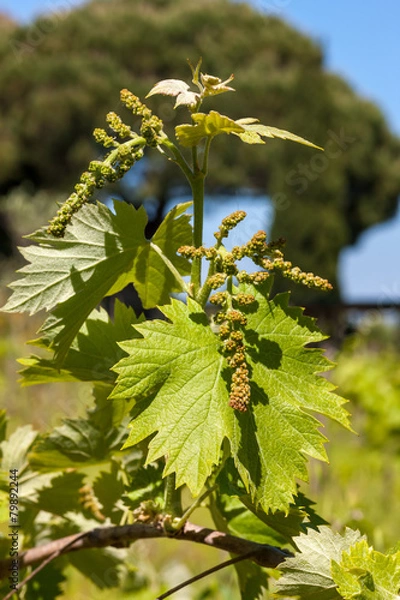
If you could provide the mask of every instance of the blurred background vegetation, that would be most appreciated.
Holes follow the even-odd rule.
[[[53,23],[53,30],[43,31],[43,24],[21,26],[0,15],[0,244],[2,304],[7,295],[5,285],[21,262],[14,246],[25,242],[20,237],[43,225],[53,215],[91,159],[99,154],[90,132],[96,127],[103,127],[106,112],[119,109],[119,89],[127,87],[143,98],[155,82],[166,77],[188,79],[187,57],[194,63],[202,56],[204,71],[226,78],[234,71],[236,93],[216,98],[215,109],[234,117],[253,116],[268,124],[287,129],[330,149],[324,156],[292,143],[270,142],[261,148],[242,144],[235,138],[216,139],[212,159],[208,191],[227,196],[244,191],[271,198],[276,212],[271,236],[288,238],[287,257],[306,270],[313,271],[335,283],[335,293],[323,296],[298,289],[293,296],[296,303],[335,302],[341,297],[336,274],[340,249],[355,243],[365,229],[394,215],[400,190],[400,142],[389,129],[378,107],[358,96],[345,81],[325,70],[322,48],[278,18],[260,14],[247,5],[226,0],[95,0],[73,10]],[[349,400],[356,436],[328,425],[330,466],[312,463],[310,482],[303,490],[317,501],[317,510],[339,529],[347,524],[365,531],[377,549],[387,549],[400,539],[400,525],[396,516],[400,511],[400,408],[399,327],[395,317],[389,322],[379,310],[354,320],[356,332],[348,336],[342,345],[328,350],[339,366],[329,376]],[[0,403],[10,413],[12,428],[29,422],[44,432],[65,417],[84,413],[89,392],[85,386],[68,384],[21,389],[16,382],[17,358],[28,353],[24,345],[41,324],[37,317],[0,314]],[[148,588],[127,592],[125,598],[153,599],[161,578],[167,586],[221,560],[223,555],[196,548],[183,549],[184,556],[172,553],[170,543],[135,543],[133,561],[140,565]],[[155,152],[140,164],[140,174],[108,192],[135,204],[146,204],[154,229],[160,221],[167,201],[187,192],[173,167],[161,163]],[[232,588],[233,575],[228,572],[176,598],[234,599]],[[74,575],[65,588],[66,597],[112,599],[115,592],[96,590],[91,583]],[[185,117],[184,110],[173,111],[171,98],[151,98],[151,105],[171,130]]]
[[[246,4],[224,0],[112,0],[93,0],[61,17],[20,27],[4,18],[0,22],[0,132],[0,209],[3,215],[2,252],[9,255],[14,223],[5,215],[4,200],[16,186],[30,197],[37,190],[50,192],[49,199],[63,193],[67,198],[80,173],[99,152],[90,133],[95,127],[103,126],[106,112],[120,109],[118,91],[126,86],[143,98],[157,80],[173,77],[188,80],[187,58],[194,63],[202,56],[204,71],[226,78],[234,71],[236,93],[223,95],[215,100],[215,109],[234,117],[254,116],[262,122],[293,131],[327,148],[325,155],[294,144],[271,141],[263,147],[243,145],[238,139],[215,139],[208,190],[226,194],[245,189],[271,198],[276,210],[272,236],[288,238],[288,256],[304,269],[316,272],[334,283],[336,292],[322,299],[311,292],[296,291],[298,300],[334,302],[340,294],[337,279],[337,259],[341,248],[353,244],[364,229],[394,215],[400,190],[400,142],[389,130],[379,107],[357,95],[343,79],[326,71],[322,47],[278,18],[261,14]],[[141,169],[140,186],[137,177],[113,192],[134,203],[146,201],[151,207],[154,226],[159,223],[166,200],[175,195],[183,182],[173,164],[165,166],[154,152]],[[173,112],[171,98],[151,98],[151,105],[172,129],[186,114],[185,108]]]

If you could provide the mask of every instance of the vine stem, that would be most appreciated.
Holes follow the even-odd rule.
[[[183,511],[181,501],[181,490],[176,488],[176,480],[175,473],[172,473],[166,476],[165,495],[165,508],[164,506],[165,513],[170,515],[173,517],[180,517]]]
[[[184,513],[177,523],[174,523],[174,528],[177,530],[181,529],[188,520],[191,515],[202,503],[217,487],[218,487],[216,483],[215,485],[208,489],[192,503],[192,504]]]
[[[193,244],[197,249],[203,244],[203,228],[204,206],[204,182],[205,176],[202,171],[198,171],[195,175],[192,184],[193,204],[194,208],[193,227]],[[202,258],[194,258],[192,262],[191,281],[193,288],[193,294],[196,298],[201,287],[201,270]]]
[[[193,167],[194,177],[191,185],[192,189],[194,209],[193,238],[193,245],[198,249],[203,243],[204,204],[205,179],[208,171],[208,160],[212,136],[208,136],[204,148],[204,152],[202,168],[200,169],[198,165],[198,160],[197,147],[193,147],[192,152]],[[200,300],[199,295],[201,291],[201,274],[202,258],[194,258],[192,264],[191,282],[193,287],[193,295],[203,306],[208,298]]]

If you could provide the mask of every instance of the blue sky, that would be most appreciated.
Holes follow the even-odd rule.
[[[382,3],[375,0],[337,0],[329,2],[314,0],[252,0],[253,5],[268,13],[274,13],[317,40],[324,48],[327,68],[338,73],[346,79],[358,93],[376,102],[383,111],[392,130],[400,136],[400,38],[399,34],[400,0],[386,0]],[[356,246],[343,251],[340,264],[340,271],[345,301],[357,301],[400,302],[400,211],[391,222],[373,227],[364,233]],[[42,12],[55,12],[65,7],[80,4],[78,0],[0,0],[0,9],[20,21],[27,22]]]

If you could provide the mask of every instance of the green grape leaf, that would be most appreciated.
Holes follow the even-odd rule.
[[[137,210],[128,204],[114,201],[115,215],[104,205],[100,203],[84,205],[79,212],[75,214],[64,238],[56,238],[42,229],[27,237],[40,245],[32,245],[21,249],[21,253],[29,263],[19,271],[24,276],[9,286],[15,291],[3,309],[10,312],[28,311],[32,314],[42,309],[48,310],[72,297],[79,297],[81,302],[85,300],[85,296],[91,298],[91,311],[107,293],[121,274],[130,268],[140,246],[145,244],[144,229],[147,222],[146,212],[142,206]]]
[[[262,521],[237,498],[224,495],[220,495],[217,499],[217,504],[218,508],[226,520],[231,534],[262,544],[268,544],[281,547],[288,543],[286,538]]]
[[[144,308],[151,308],[158,305],[168,303],[170,292],[181,292],[184,284],[179,282],[179,276],[190,274],[190,265],[186,258],[177,255],[178,248],[192,243],[192,229],[189,221],[191,215],[184,214],[188,207],[192,205],[191,201],[176,206],[168,213],[154,235],[150,243],[141,248],[134,262],[133,271],[133,278],[136,289],[142,301]],[[178,274],[174,276],[174,268]]]
[[[110,518],[113,523],[119,524],[121,515],[121,510],[116,508],[116,504],[120,500],[124,493],[125,487],[123,483],[116,463],[112,463],[112,468],[111,472],[101,471],[99,475],[93,483],[93,490],[98,500],[102,506],[101,511],[103,515]]]
[[[118,430],[112,428],[107,435],[92,424],[90,420],[82,419],[65,419],[63,425],[54,429],[50,435],[39,438],[29,454],[29,464],[34,470],[43,471],[56,471],[65,468],[71,468],[91,464],[101,464],[110,460],[110,453],[115,447],[115,443],[121,444]]]
[[[144,317],[137,318],[132,308],[128,308],[116,299],[114,306],[114,316],[113,320],[104,309],[94,310],[82,326],[66,355],[62,368],[58,368],[56,363],[52,360],[34,356],[18,360],[25,368],[20,372],[22,376],[20,381],[23,386],[59,381],[90,381],[112,385],[115,379],[115,375],[110,369],[124,354],[117,342],[121,341],[131,336],[137,335],[132,328],[132,324],[140,323]],[[46,338],[31,343],[46,347]]]
[[[149,444],[148,462],[167,456],[164,475],[175,472],[178,486],[186,482],[194,495],[198,494],[219,458],[222,441],[226,437],[230,442],[236,467],[253,502],[261,505],[264,511],[287,511],[297,492],[296,478],[307,480],[306,455],[325,461],[324,437],[317,428],[322,424],[307,411],[319,412],[348,427],[347,412],[341,407],[345,400],[331,393],[335,386],[315,374],[331,369],[332,365],[318,349],[304,349],[306,344],[324,339],[312,319],[302,316],[302,310],[288,307],[288,294],[279,295],[272,300],[267,299],[269,288],[257,289],[250,285],[241,287],[241,291],[254,294],[258,309],[247,310],[248,323],[245,332],[248,361],[251,371],[251,407],[246,413],[240,413],[228,407],[229,370],[221,351],[221,342],[210,328],[205,314],[197,303],[189,299],[187,306],[177,300],[161,310],[171,322],[153,321],[135,327],[143,337],[120,344],[128,354],[114,368],[119,374],[111,399],[124,403],[125,414],[134,407],[137,414],[131,425],[131,429],[125,448],[133,445],[157,432]]]
[[[327,460],[324,445],[326,438],[318,431],[321,423],[309,413],[310,411],[326,415],[348,428],[348,413],[341,407],[345,400],[339,396],[331,393],[335,386],[317,374],[331,369],[333,365],[323,355],[322,349],[304,347],[307,344],[325,339],[312,319],[304,316],[301,309],[288,306],[289,294],[280,294],[269,300],[267,295],[271,285],[267,283],[261,286],[241,285],[239,290],[256,298],[255,305],[242,309],[246,314],[245,342],[251,377],[251,409],[243,413],[235,412],[234,434],[231,441],[236,467],[254,502],[260,503],[265,511],[287,510],[297,492],[295,479],[307,480],[306,455],[322,460]]]
[[[205,137],[213,137],[219,134],[226,133],[245,133],[244,127],[232,119],[215,111],[210,111],[210,114],[200,113],[196,113],[192,114],[192,119],[196,125],[178,125],[175,129],[176,136],[180,144],[185,147],[190,147],[195,146]]]
[[[64,472],[59,475],[53,476],[49,485],[41,487],[37,495],[36,503],[40,509],[55,515],[63,516],[70,511],[78,511],[82,510],[79,491],[84,484],[85,474],[74,471],[75,472]]]
[[[165,279],[170,277],[171,265],[176,287],[180,292],[185,286],[178,269],[184,264],[182,257],[175,256],[178,246],[190,243],[191,231],[188,221],[189,217],[181,214],[184,209],[177,207],[171,212],[178,217],[178,235],[174,231],[171,216],[167,216],[167,223],[159,236],[164,239],[166,228],[170,236],[174,232],[174,246],[166,243],[164,247],[173,254],[167,256],[150,240],[146,240],[144,232],[148,217],[143,207],[137,209],[123,202],[114,201],[115,214],[102,204],[87,204],[74,216],[64,238],[55,238],[44,230],[40,230],[28,237],[39,245],[33,245],[21,250],[22,254],[30,263],[20,270],[24,277],[10,285],[14,292],[3,309],[10,312],[23,311],[36,312],[42,309],[52,309],[52,313],[39,332],[55,350],[59,366],[83,323],[104,297],[121,290],[129,282],[135,283],[136,270],[133,266],[139,252],[147,246],[153,245],[152,251],[158,256],[152,262],[151,277],[155,278],[159,293],[154,302],[168,302],[167,285]],[[142,286],[146,271],[141,264],[139,271],[139,282]],[[148,308],[152,298],[145,295],[142,301]],[[183,275],[189,271],[186,263]],[[154,297],[154,285],[151,289]]]
[[[362,540],[343,553],[340,561],[333,559],[331,564],[332,576],[338,587],[338,591],[345,600],[398,600],[400,596],[400,552],[392,555],[385,555],[368,547],[366,540]]]
[[[333,579],[331,569],[331,560],[341,562],[342,552],[347,550],[362,539],[360,532],[349,529],[346,530],[343,536],[333,532],[329,527],[321,526],[320,531],[309,530],[307,535],[302,534],[294,540],[299,551],[293,558],[287,558],[278,568],[284,574],[277,583],[277,591],[280,596],[295,596],[302,600],[339,600],[341,597],[338,592],[336,583]]]
[[[120,584],[120,569],[124,556],[123,551],[111,548],[98,548],[79,551],[78,553],[72,553],[68,554],[68,561],[86,578],[93,582],[98,589],[117,588]]]
[[[261,138],[278,138],[291,141],[321,150],[324,149],[303,138],[290,132],[273,127],[260,124],[257,119],[251,118],[243,118],[238,120],[235,122],[245,130],[242,132],[231,132],[240,137],[245,143],[252,144],[263,144],[266,142]]]
[[[120,582],[120,568],[127,556],[127,549],[118,549],[109,547],[105,548],[86,549],[66,554],[64,559],[70,563],[88,579],[92,581],[99,589],[109,588],[118,586]],[[57,522],[51,526],[51,537],[56,540],[74,534],[87,531],[99,527],[98,521],[92,518],[87,518],[80,512],[78,513],[70,511],[64,515],[64,519],[61,523]]]
[[[116,387],[110,398],[124,401],[126,411],[142,400],[146,400],[146,406],[133,422],[125,448],[133,445],[158,431],[157,435],[150,441],[147,462],[152,462],[163,456],[167,457],[164,475],[176,472],[177,486],[186,483],[195,495],[200,492],[214,465],[219,462],[221,445],[224,438],[232,436],[233,412],[228,405],[228,391],[221,373],[224,367],[224,360],[219,351],[221,343],[210,327],[205,313],[197,303],[188,298],[188,305],[174,299],[170,306],[163,307],[162,311],[171,323],[158,320],[147,322],[136,327],[143,338],[122,343],[121,347],[129,354],[114,367],[119,374]]]
[[[28,467],[27,453],[38,435],[38,432],[33,430],[31,425],[26,425],[15,430],[10,436],[8,440],[2,441],[0,445],[2,457],[1,468],[4,472],[9,472],[9,470],[16,469],[21,473]]]
[[[282,539],[278,539],[271,530],[262,523],[235,498],[222,493],[218,493],[211,505],[211,515],[218,530],[264,544],[281,545],[285,543]],[[268,589],[268,579],[266,571],[260,566],[251,561],[247,560],[234,565],[238,580],[242,600],[256,600],[261,597],[263,593],[263,589]],[[218,490],[221,492],[221,486]]]
[[[281,546],[287,543],[293,544],[293,538],[301,532],[305,532],[310,528],[314,528],[327,523],[323,519],[316,514],[313,508],[314,503],[301,492],[298,491],[294,499],[294,503],[290,505],[287,513],[281,511],[277,511],[273,513],[264,511],[260,506],[255,506],[240,480],[236,469],[233,464],[233,459],[229,458],[226,462],[217,479],[219,489],[221,494],[239,499],[243,506],[254,514],[256,518],[264,524],[270,531],[270,535],[276,540],[269,543]]]
[[[52,562],[46,566],[46,569],[40,571],[26,584],[25,591],[24,600],[51,600],[64,596],[64,591],[62,585],[66,579],[59,567],[59,566]]]
[[[268,576],[265,570],[254,562],[249,560],[245,560],[235,564],[234,566],[238,578],[239,588],[242,600],[257,600],[265,597],[264,594],[265,590],[268,589]]]
[[[292,538],[297,535],[302,531],[306,531],[310,528],[314,528],[327,522],[316,514],[312,508],[312,502],[302,494],[298,493],[294,499],[294,503],[289,506],[288,512],[278,511],[272,513],[263,511],[261,507],[255,508],[254,504],[250,501],[249,495],[243,496],[239,500],[263,523],[276,532],[274,535],[279,535],[287,542],[293,543]]]
[[[200,97],[200,94],[192,91],[187,83],[181,80],[171,79],[167,79],[159,82],[154,86],[147,95],[146,98],[156,94],[167,95],[176,97],[175,109],[179,105],[195,106]]]
[[[141,467],[132,473],[129,482],[129,491],[123,497],[124,503],[133,510],[139,507],[140,503],[147,500],[153,500],[156,504],[158,500],[162,501],[164,490],[164,483],[162,480],[163,465],[159,462],[157,463],[152,463]]]
[[[171,322],[153,321],[135,327],[144,338],[130,340],[120,345],[129,354],[114,367],[118,374],[116,387],[111,396],[117,404],[120,417],[122,401],[125,414],[134,408],[136,413],[125,448],[133,445],[157,432],[150,442],[148,462],[167,456],[164,476],[175,471],[178,486],[186,483],[194,495],[198,494],[219,458],[221,444],[225,437],[229,440],[236,467],[253,502],[260,504],[265,512],[283,511],[287,513],[297,491],[296,478],[307,480],[306,455],[325,460],[324,437],[317,428],[321,425],[308,411],[319,412],[348,427],[347,412],[341,407],[345,400],[331,393],[335,386],[315,374],[329,370],[332,366],[319,349],[304,349],[306,344],[324,339],[312,319],[302,316],[302,310],[288,307],[288,294],[282,294],[268,301],[268,287],[257,289],[252,286],[242,286],[241,290],[256,296],[257,310],[247,310],[246,344],[248,360],[251,371],[251,403],[248,412],[239,413],[228,406],[229,370],[221,351],[221,342],[210,328],[204,311],[190,298],[187,306],[177,300],[161,310]]]
[[[109,396],[114,386],[112,385],[95,384],[92,389],[92,395],[94,399],[95,405],[88,410],[89,419],[93,426],[107,435],[112,428],[113,424],[113,405],[108,399]]]

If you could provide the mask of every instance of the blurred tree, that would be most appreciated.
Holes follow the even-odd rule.
[[[118,107],[118,90],[127,87],[143,97],[157,80],[170,77],[188,79],[187,57],[195,63],[202,55],[204,70],[224,78],[235,72],[237,93],[218,97],[216,110],[234,117],[255,116],[264,123],[291,130],[325,147],[325,154],[300,146],[270,141],[263,148],[244,145],[233,136],[227,152],[219,153],[216,139],[208,189],[220,192],[248,188],[271,197],[277,212],[272,235],[287,237],[290,241],[287,251],[303,268],[327,277],[337,286],[336,272],[338,255],[342,247],[354,243],[364,229],[395,214],[400,187],[400,142],[391,133],[377,107],[357,96],[345,82],[324,70],[322,50],[317,44],[279,19],[262,15],[246,4],[221,0],[112,0],[93,0],[87,4],[64,13],[55,11],[25,27],[4,27],[0,39],[0,193],[5,194],[22,181],[28,181],[36,187],[68,194],[79,174],[98,151],[92,142],[91,133],[94,127],[103,126],[105,112]],[[144,177],[139,178],[140,185],[117,190],[127,201],[152,201],[154,210],[153,227],[157,225],[165,202],[179,183],[179,175],[173,168],[164,170],[162,180],[153,176],[160,166],[155,157],[144,164]],[[186,116],[184,108],[174,113],[170,98],[151,98],[152,106],[171,128]],[[314,295],[307,291],[308,303]]]

